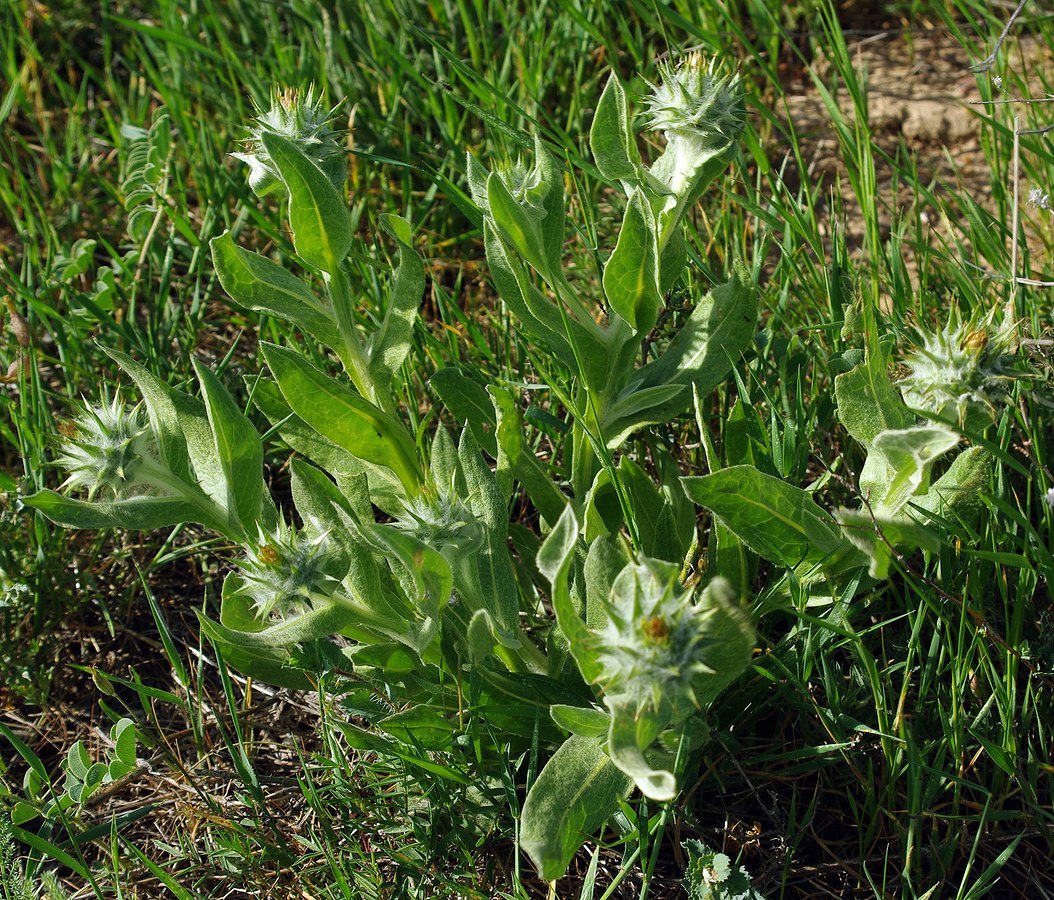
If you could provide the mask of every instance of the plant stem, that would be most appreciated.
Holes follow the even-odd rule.
[[[377,390],[369,369],[369,362],[355,326],[350,281],[342,266],[335,271],[329,274],[329,289],[332,305],[343,344],[337,351],[347,373],[360,395],[384,411],[389,412],[393,410],[391,398],[387,396],[381,396]]]

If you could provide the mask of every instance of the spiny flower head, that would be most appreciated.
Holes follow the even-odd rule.
[[[128,407],[116,397],[96,407],[85,403],[73,420],[60,423],[59,430],[64,439],[56,463],[67,470],[68,474],[62,489],[87,489],[89,500],[93,500],[100,491],[114,499],[121,499],[145,493],[155,485],[152,475],[157,467],[157,442],[151,429],[143,421],[139,407]]]
[[[660,66],[661,81],[652,90],[647,100],[647,112],[650,128],[664,132],[668,142],[682,135],[702,138],[705,145],[722,146],[736,139],[744,124],[743,86],[738,74],[726,75],[719,74],[714,59],[708,65],[698,52],[687,55],[679,64]]]
[[[463,501],[448,492],[426,493],[403,500],[403,510],[394,526],[445,555],[449,552],[458,553],[476,548],[483,539],[483,526]]]
[[[339,142],[340,132],[329,127],[337,108],[327,108],[320,93],[317,97],[313,86],[309,86],[305,93],[292,89],[272,89],[269,108],[265,109],[258,105],[255,121],[244,141],[245,152],[231,154],[250,165],[249,183],[255,194],[262,197],[283,187],[276,167],[262,142],[262,134],[267,133],[277,134],[297,144],[304,153],[317,164],[332,182],[339,187],[346,176],[346,164],[343,150]]]
[[[910,373],[898,382],[904,401],[912,409],[932,414],[943,419],[953,418],[963,427],[973,412],[978,425],[994,417],[998,402],[1003,401],[1015,376],[1010,367],[1017,329],[1011,326],[996,329],[990,321],[963,321],[954,307],[946,324],[940,331],[920,333],[918,347],[902,361]]]
[[[727,583],[719,579],[711,583],[696,602],[691,589],[680,586],[678,567],[656,560],[646,559],[627,565],[615,579],[606,606],[607,624],[593,634],[595,658],[603,670],[598,682],[608,696],[630,697],[641,710],[657,711],[675,723],[687,718],[741,672],[750,658],[754,632],[745,614],[738,607]]]
[[[273,617],[283,619],[299,615],[328,600],[347,571],[348,561],[326,532],[313,537],[281,520],[271,533],[260,532],[256,546],[238,565],[244,580],[244,590],[252,599],[258,616],[262,619]]]

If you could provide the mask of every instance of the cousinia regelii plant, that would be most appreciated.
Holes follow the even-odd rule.
[[[867,453],[862,467],[853,474],[862,502],[859,508],[827,511],[816,503],[811,491],[790,484],[749,464],[722,464],[710,448],[710,475],[682,478],[685,493],[716,516],[715,537],[726,544],[710,557],[719,562],[713,574],[740,583],[746,570],[741,554],[750,551],[786,570],[788,577],[774,584],[773,600],[785,595],[792,580],[807,603],[826,604],[849,599],[872,579],[886,579],[894,557],[918,550],[936,551],[942,542],[936,524],[953,529],[978,513],[996,461],[981,439],[997,422],[1013,381],[1027,377],[1017,360],[1018,326],[997,309],[963,322],[955,308],[943,328],[920,331],[916,348],[900,360],[906,373],[897,380],[891,373],[891,341],[880,337],[876,311],[865,304],[859,316],[866,347],[844,353],[843,372],[834,379],[837,414],[845,430]],[[940,464],[944,471],[934,480],[934,469]],[[852,334],[848,323],[842,336]]]
[[[437,747],[455,740],[469,704],[511,743],[555,751],[528,792],[520,839],[545,879],[559,878],[582,841],[605,821],[634,786],[658,802],[674,800],[684,759],[706,739],[706,708],[749,664],[755,636],[736,589],[723,579],[686,583],[682,575],[696,542],[694,509],[673,478],[658,486],[629,455],[613,458],[630,433],[666,423],[724,380],[754,333],[757,312],[753,285],[745,269],[698,301],[688,321],[649,362],[641,352],[667,294],[686,269],[685,215],[733,155],[744,119],[741,83],[692,57],[664,71],[649,100],[649,120],[665,136],[666,148],[649,168],[640,158],[623,87],[612,76],[598,105],[589,140],[600,173],[621,185],[627,199],[617,239],[594,290],[583,295],[563,275],[564,175],[539,139],[533,167],[507,166],[489,174],[470,159],[469,184],[483,214],[487,255],[495,285],[523,331],[567,376],[552,385],[571,417],[570,496],[534,455],[509,388],[489,385],[494,417],[465,417],[458,442],[439,426],[425,455],[397,409],[393,384],[410,353],[425,282],[409,223],[391,214],[380,219],[398,254],[385,303],[371,326],[360,313],[348,258],[355,240],[344,192],[345,168],[327,110],[313,93],[278,92],[258,117],[240,154],[258,196],[283,198],[302,275],[238,246],[229,232],[211,242],[220,284],[238,305],[282,319],[330,350],[345,372],[336,378],[290,346],[262,345],[271,378],[253,381],[253,403],[296,454],[290,466],[295,517],[275,504],[263,480],[263,438],[214,372],[195,361],[200,398],[168,386],[124,353],[108,351],[141,392],[141,407],[88,407],[64,427],[66,441],[58,461],[71,469],[67,488],[88,490],[86,500],[46,490],[25,498],[25,504],[70,527],[154,529],[195,521],[242,548],[222,587],[219,620],[202,615],[200,624],[229,664],[255,677],[292,688],[309,688],[304,649],[339,636],[340,667],[379,696],[371,724],[388,735]],[[510,553],[509,509],[518,485],[527,491],[545,528]],[[441,397],[452,392],[442,369],[432,382]],[[343,725],[353,745],[360,730]]]

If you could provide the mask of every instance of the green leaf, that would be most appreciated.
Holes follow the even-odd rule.
[[[88,272],[94,262],[94,252],[98,241],[88,238],[80,238],[70,247],[70,257],[63,255],[54,260],[55,276],[59,282],[69,284],[76,278]]]
[[[835,378],[835,394],[838,410],[838,418],[852,437],[870,451],[878,435],[885,431],[906,429],[912,426],[915,419],[896,391],[888,375],[886,354],[870,354],[867,360]]]
[[[389,515],[397,515],[403,508],[399,499],[405,493],[397,475],[386,466],[366,462],[321,435],[292,411],[276,384],[270,381],[254,382],[252,393],[254,403],[272,424],[279,435],[289,446],[341,482],[361,475],[368,479],[370,500]]]
[[[304,530],[318,534],[331,533],[340,535],[346,539],[340,543],[353,543],[360,520],[358,513],[329,477],[322,471],[309,463],[294,457],[290,464],[292,493],[295,507],[304,525]],[[372,521],[372,512],[366,521]]]
[[[419,655],[411,651],[405,644],[393,642],[370,645],[359,645],[347,651],[351,660],[356,668],[365,667],[381,669],[388,676],[396,674],[408,674],[419,670],[421,663]]]
[[[962,440],[957,433],[942,425],[919,425],[904,429],[883,431],[873,438],[872,447],[860,477],[861,491],[866,484],[870,492],[870,502],[877,515],[891,516],[902,510],[912,498],[928,490],[930,473],[935,462]]]
[[[179,497],[137,497],[114,501],[99,501],[89,502],[72,499],[46,489],[21,499],[24,505],[39,511],[52,521],[65,527],[83,529],[105,529],[116,528],[146,531],[170,527],[188,522],[196,522],[225,534],[229,533],[227,523],[218,520],[208,521],[200,508]]]
[[[411,230],[408,222],[392,214],[381,215],[381,225],[397,241],[399,262],[390,288],[387,307],[380,327],[369,339],[368,347],[370,372],[379,391],[383,393],[390,392],[393,378],[405,361],[411,349],[414,327],[425,290],[425,279],[422,261],[411,245]]]
[[[618,532],[624,522],[624,515],[616,487],[612,480],[611,469],[604,468],[597,471],[585,499],[582,518],[582,535],[586,544],[591,546],[596,540]]]
[[[363,534],[383,555],[400,562],[409,578],[408,585],[412,592],[411,604],[399,620],[384,622],[365,621],[368,626],[385,629],[386,633],[411,647],[419,654],[423,654],[432,643],[438,633],[439,617],[451,597],[453,582],[450,565],[442,555],[415,538],[388,526],[378,525],[363,525]],[[357,598],[357,608],[369,608],[375,605],[377,597],[362,596]]]
[[[642,712],[638,699],[607,695],[605,702],[611,713],[607,749],[612,761],[621,771],[630,776],[644,795],[662,803],[676,797],[677,785],[673,772],[654,768],[645,757],[644,750],[652,744],[667,723],[659,715]]]
[[[750,666],[756,638],[756,633],[750,617],[740,604],[740,598],[732,584],[721,578],[713,578],[707,585],[698,600],[698,606],[706,612],[705,625],[708,640],[704,659],[709,671],[699,673],[693,678],[692,687],[696,702],[700,708],[706,708]]]
[[[534,284],[520,261],[509,254],[498,228],[488,218],[484,223],[484,236],[487,259],[493,281],[500,297],[518,319],[524,331],[535,342],[545,347],[565,366],[574,371],[581,363],[584,375],[591,384],[603,384],[608,372],[609,348],[596,334],[545,296]]]
[[[666,350],[659,358],[643,367],[639,373],[645,386],[668,384],[694,385],[702,397],[708,394],[727,377],[734,363],[750,344],[757,328],[757,311],[756,288],[745,268],[738,265],[732,277],[726,284],[717,286],[699,301],[684,327],[674,336]],[[684,400],[685,406],[691,398],[686,396]]]
[[[103,351],[115,361],[132,379],[143,396],[153,432],[157,437],[163,461],[170,471],[189,485],[195,485],[196,479],[202,481],[202,487],[208,490],[196,463],[192,473],[192,454],[190,445],[192,441],[196,450],[199,443],[207,447],[211,442],[204,406],[197,400],[172,388],[126,354],[102,346]]]
[[[487,194],[490,216],[502,235],[533,268],[544,276],[549,272],[548,261],[539,224],[544,213],[541,209],[518,201],[511,193],[499,173],[492,172],[487,181]]]
[[[296,252],[305,263],[324,272],[334,274],[352,247],[353,236],[349,213],[343,196],[323,172],[294,142],[273,132],[264,130],[261,135],[262,142],[275,165],[289,193],[289,217]]]
[[[199,624],[203,633],[214,643],[223,659],[237,671],[266,683],[296,690],[311,690],[313,685],[304,672],[288,666],[296,642],[276,642],[263,638],[257,639],[262,632],[243,632],[229,628],[198,611]]]
[[[563,263],[565,232],[568,219],[564,198],[564,173],[546,148],[540,134],[536,133],[534,137],[535,163],[532,175],[537,179],[538,185],[527,190],[528,198],[540,205],[546,214],[540,223],[544,251],[551,271],[560,273]]]
[[[496,649],[508,642],[507,637],[501,634],[499,629],[489,611],[484,608],[478,608],[473,613],[465,633],[466,642],[468,646],[470,658],[475,662],[481,661],[493,655]]]
[[[488,388],[496,413],[497,471],[496,476],[500,485],[504,473],[508,473],[520,482],[546,523],[553,524],[558,520],[568,502],[526,441],[519,410],[513,397],[506,389],[493,385]]]
[[[253,536],[258,522],[265,525],[273,525],[277,517],[268,493],[266,505],[263,477],[263,448],[259,433],[238,407],[229,393],[213,372],[194,358],[193,365],[200,384],[213,437],[216,456],[224,475],[228,493],[227,509],[233,512],[246,535]]]
[[[917,515],[919,510],[944,517],[953,512],[961,516],[979,509],[983,505],[982,496],[989,488],[989,482],[995,462],[994,455],[982,447],[969,447],[956,456],[945,474],[934,483],[926,494],[911,499],[912,513]]]
[[[876,505],[886,496],[898,472],[898,464],[879,452],[873,452],[875,439],[885,431],[901,431],[913,427],[915,419],[894,388],[888,373],[888,355],[875,339],[871,344],[864,361],[835,379],[835,393],[839,419],[850,435],[868,451],[868,457],[857,479],[860,493]]]
[[[278,264],[263,256],[238,247],[228,231],[210,241],[215,269],[222,287],[235,303],[247,309],[271,315],[294,325],[332,349],[342,346],[342,341],[331,311],[321,303],[309,285]]]
[[[655,324],[663,301],[659,289],[656,227],[651,208],[640,189],[635,188],[630,195],[615,249],[604,268],[603,279],[604,293],[613,311],[636,331],[638,335],[646,334]]]
[[[487,609],[498,627],[507,636],[514,635],[517,629],[519,613],[519,595],[512,564],[507,545],[508,527],[508,512],[506,504],[492,472],[486,464],[470,431],[466,430],[462,434],[459,450],[459,456],[467,488],[466,500],[470,509],[486,527],[486,534],[482,546],[477,552],[477,567],[481,596],[471,605]]]
[[[609,622],[608,599],[613,585],[619,574],[629,562],[625,551],[614,537],[597,539],[590,543],[583,569],[585,584],[586,623],[590,629],[602,629]]]
[[[111,728],[111,737],[115,746],[115,755],[121,762],[128,766],[134,767],[136,763],[136,732],[134,723],[131,719],[123,718]]]
[[[598,101],[589,135],[591,151],[598,168],[605,178],[611,181],[623,181],[634,182],[639,179],[641,161],[631,123],[625,92],[616,74],[612,72]]]
[[[888,575],[894,547],[909,550],[920,549],[935,552],[940,549],[940,539],[929,528],[912,520],[906,516],[896,517],[881,517],[873,515],[866,510],[841,509],[835,512],[835,517],[849,541],[868,557],[869,563],[868,575],[876,579],[885,579]]]
[[[561,704],[554,704],[550,709],[550,714],[555,723],[560,727],[576,735],[589,738],[601,738],[606,737],[610,726],[611,716],[609,712],[592,707],[580,707]]]
[[[483,212],[489,212],[489,204],[487,196],[487,180],[492,173],[469,151],[466,155],[466,175],[472,200]]]
[[[79,780],[84,781],[92,764],[92,761],[86,749],[81,741],[77,741],[67,750],[66,767],[69,773]]]
[[[430,452],[429,467],[432,482],[443,495],[464,498],[468,492],[457,449],[447,429],[440,424],[436,429]]]
[[[427,757],[416,755],[405,750],[399,745],[380,736],[338,719],[334,723],[340,730],[350,746],[354,749],[367,751],[381,755],[396,758],[433,775],[464,785],[472,783],[466,776],[454,769],[436,762]]]
[[[705,476],[681,478],[688,497],[710,510],[748,546],[763,557],[787,568],[804,572],[830,562],[846,548],[845,541],[832,517],[814,502],[807,492],[749,466],[734,466]]]
[[[650,424],[667,423],[686,408],[690,395],[683,384],[644,386],[637,379],[604,413],[602,427],[604,443],[610,449],[616,449],[634,432]]]
[[[84,884],[92,883],[92,875],[86,867],[77,859],[59,847],[36,834],[18,827],[11,827],[11,835],[19,842],[31,848],[40,854],[40,858],[46,858],[67,867],[81,879]]]
[[[681,563],[688,546],[683,539],[692,535],[671,535],[664,525],[664,510],[669,515],[670,504],[662,495],[653,481],[642,468],[627,456],[623,456],[618,467],[618,472],[634,518],[642,551],[646,555],[677,563]]]
[[[403,742],[422,749],[434,751],[451,750],[455,729],[452,723],[427,706],[418,705],[379,720],[375,723],[378,728]]]
[[[396,640],[419,653],[432,642],[436,619],[405,596],[385,564],[389,560],[402,558],[388,547],[389,530],[385,530],[380,541],[373,532],[364,531],[363,522],[372,525],[372,507],[355,508],[361,506],[346,488],[343,492],[322,471],[295,459],[292,465],[292,484],[294,503],[307,527],[317,532],[342,535],[341,545],[346,564],[340,591],[333,598],[350,611],[343,633],[365,641],[376,641],[378,634]],[[416,564],[415,545],[404,555],[408,564]],[[238,625],[244,630],[255,630],[252,621]],[[434,556],[427,559],[423,553],[420,562],[434,562]],[[237,609],[225,607],[225,618]],[[252,611],[247,609],[242,615],[252,617]]]
[[[188,495],[200,495],[201,503],[195,502],[196,513],[182,521],[199,522],[229,537],[239,539],[244,536],[235,508],[229,505],[231,498],[227,476],[217,453],[215,440],[205,404],[199,400],[173,388],[158,379],[125,354],[103,348],[132,378],[143,394],[154,430],[158,435],[163,459],[172,471],[186,484]]]
[[[484,223],[484,238],[487,260],[494,286],[505,305],[511,310],[529,336],[545,347],[566,366],[573,368],[575,364],[575,357],[570,345],[564,334],[565,328],[558,308],[546,298],[527,276],[520,262],[510,256],[496,226],[488,218]]]
[[[633,781],[617,769],[601,748],[601,740],[573,735],[556,751],[530,788],[521,815],[520,846],[530,856],[543,880],[553,881],[562,876],[575,853],[588,837],[600,827],[618,807],[618,801],[627,796],[632,788]]]
[[[751,579],[751,560],[756,561],[756,557],[749,556],[745,544],[719,519],[715,519],[711,531],[707,548],[707,571],[712,572],[715,577],[722,577],[730,583],[738,596],[743,597],[747,595]]]
[[[38,808],[24,801],[16,800],[13,805],[9,814],[12,825],[17,827],[35,819],[42,814]]]
[[[538,552],[537,565],[540,572],[549,579],[552,586],[552,601],[558,627],[568,641],[583,677],[587,683],[596,683],[603,669],[588,650],[592,645],[592,635],[580,615],[571,596],[569,579],[580,529],[572,504],[568,505]]]
[[[445,366],[435,372],[429,383],[450,411],[460,423],[470,428],[478,444],[493,458],[497,457],[497,444],[495,436],[496,424],[495,410],[485,387],[455,366]]]
[[[385,467],[393,471],[407,490],[414,492],[421,486],[423,476],[413,442],[399,422],[292,351],[272,344],[263,344],[264,356],[289,407],[307,424],[324,437],[354,456],[375,466]]]

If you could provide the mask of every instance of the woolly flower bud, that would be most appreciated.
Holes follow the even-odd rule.
[[[311,539],[292,525],[280,521],[273,534],[261,533],[258,540],[259,547],[238,564],[244,580],[244,590],[252,599],[258,615],[262,620],[272,616],[282,619],[298,615],[329,599],[347,570],[347,560],[325,533]]]
[[[616,578],[606,605],[607,624],[594,634],[596,659],[603,672],[597,681],[608,696],[628,697],[641,709],[662,713],[673,723],[683,721],[739,674],[749,661],[754,632],[746,615],[738,608],[726,582],[718,580],[710,584],[696,603],[692,590],[680,587],[677,566],[646,558],[641,563],[628,565]]]
[[[246,152],[231,154],[250,165],[249,184],[258,197],[262,197],[282,188],[282,182],[277,169],[262,142],[262,134],[267,133],[277,134],[297,144],[304,153],[318,165],[335,186],[340,187],[346,176],[346,165],[343,151],[338,140],[339,132],[328,127],[336,110],[325,107],[321,96],[316,97],[313,85],[302,95],[296,89],[272,90],[269,109],[258,107],[255,122],[244,142]]]
[[[440,554],[450,567],[458,597],[479,595],[480,590],[477,561],[485,536],[484,526],[460,498],[441,490],[438,494],[428,493],[403,501],[404,509],[393,526]]]
[[[743,88],[738,74],[721,76],[717,73],[714,60],[707,65],[699,53],[692,53],[683,59],[679,65],[661,67],[661,83],[652,86],[652,92],[647,99],[649,123],[652,129],[663,131],[668,142],[689,137],[703,147],[721,148],[735,140],[742,129],[744,121]]]
[[[1009,367],[1009,354],[1015,339],[1014,327],[996,330],[987,323],[961,322],[957,312],[953,310],[945,327],[938,332],[924,333],[920,336],[921,345],[903,361],[910,371],[899,383],[904,401],[910,408],[946,419],[953,418],[961,426],[965,426],[972,413],[976,425],[982,425],[994,417],[997,402],[1004,400],[1014,376]]]
[[[403,501],[403,512],[393,526],[446,555],[450,552],[454,555],[476,548],[483,539],[483,526],[463,502],[459,498],[442,495],[436,496],[423,495]]]
[[[530,202],[541,182],[540,175],[536,169],[529,168],[522,160],[518,159],[505,162],[496,167],[496,172],[511,194],[519,203]]]
[[[164,488],[163,471],[157,460],[157,444],[153,433],[143,422],[138,408],[127,407],[115,397],[110,403],[96,406],[85,405],[73,420],[60,424],[59,429],[64,439],[56,463],[68,471],[68,477],[62,485],[63,489],[86,489],[90,501],[101,491],[118,500],[147,493],[154,488]]]

